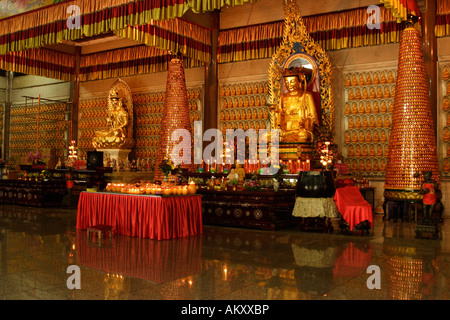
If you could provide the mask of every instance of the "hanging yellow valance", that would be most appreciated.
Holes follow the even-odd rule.
[[[144,45],[139,46],[113,50],[82,56],[80,62],[80,81],[87,81],[129,76],[162,72],[167,70],[169,61],[173,58],[173,55],[167,51]],[[202,65],[200,61],[187,58],[183,60],[186,68],[196,67]]]
[[[50,78],[58,79],[64,81],[75,81],[75,59],[72,55],[43,48],[37,48],[18,52],[14,52],[1,56],[0,57],[0,69]]]
[[[420,10],[417,4],[416,0],[379,0],[383,5],[391,11],[395,18],[397,18],[397,22],[408,21],[408,14],[412,14],[416,16],[420,16]]]
[[[196,13],[202,13],[220,9],[226,6],[233,7],[233,6],[242,5],[247,3],[256,2],[256,0],[190,0],[189,2],[189,6],[192,11]]]
[[[397,23],[396,19],[388,9],[380,7],[381,29],[368,29],[367,24],[368,15],[367,8],[361,8],[335,13],[304,17],[303,21],[312,38],[323,48],[327,51],[399,42],[403,25]],[[275,22],[223,30],[219,32],[218,62],[220,63],[267,58],[271,57],[280,45],[283,37],[284,21]]]
[[[450,36],[450,2],[446,0],[437,0],[437,9],[436,16],[435,33],[436,37],[441,37]]]
[[[420,10],[417,4],[416,0],[380,0],[380,4],[381,3],[392,12],[393,16],[397,19],[398,22],[407,21],[408,17],[410,13],[417,16],[420,16]]]
[[[116,35],[125,38],[150,46],[169,51],[174,54],[180,53],[184,56],[192,58],[204,62],[209,62],[211,58],[211,46],[210,29],[205,28],[181,19],[177,18],[168,20],[152,22],[148,24],[140,26],[129,26],[126,28],[115,32]]]
[[[257,0],[104,0],[100,1],[84,0],[72,0],[0,20],[0,29],[3,33],[0,37],[0,55],[15,51],[19,51],[59,43],[63,40],[75,40],[121,30],[129,27],[146,25],[154,21],[161,21],[181,17],[190,9],[198,13],[220,9],[225,6],[234,6]],[[67,9],[73,5],[79,7],[80,28],[68,29],[67,20],[75,21],[71,13],[67,13]]]

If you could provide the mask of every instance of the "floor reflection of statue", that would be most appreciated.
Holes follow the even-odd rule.
[[[283,73],[284,82],[287,92],[282,95],[280,105],[275,111],[277,117],[276,121],[281,131],[280,137],[282,142],[309,142],[313,140],[313,133],[314,125],[319,125],[319,121],[315,105],[314,99],[311,93],[307,91],[307,86],[306,75],[302,72],[302,68],[294,68],[286,69]]]
[[[107,119],[107,130],[103,131],[97,131],[93,140],[93,144],[95,148],[126,148],[129,143],[127,136],[127,127],[129,123],[129,116],[128,111],[124,108],[123,104],[122,99],[117,92],[112,92],[108,103],[109,115]]]

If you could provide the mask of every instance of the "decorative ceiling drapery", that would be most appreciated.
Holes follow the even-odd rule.
[[[380,0],[380,3],[384,4],[384,6],[390,10],[395,18],[396,18],[398,22],[407,21],[408,14],[413,14],[420,17],[420,10],[417,4],[416,0]]]
[[[209,37],[209,30],[190,22],[179,19],[190,9],[198,13],[207,12],[227,6],[240,5],[257,0],[104,0],[100,1],[84,0],[73,0],[56,4],[40,9],[0,20],[0,29],[2,33],[0,37],[0,57],[1,61],[13,60],[17,57],[27,56],[21,51],[26,51],[60,43],[64,40],[73,41],[113,32],[119,36],[138,41],[144,44],[153,46],[164,51],[183,54],[190,65],[194,66],[211,61],[211,43]],[[67,13],[67,8],[72,5],[76,5],[79,9],[80,28],[68,29],[67,22],[72,13]],[[29,66],[28,70],[35,70],[31,67],[38,63],[27,59]],[[11,64],[2,62],[2,67],[11,66]],[[164,58],[168,53],[164,52],[160,60]],[[157,59],[151,55],[151,59]],[[201,62],[192,62],[196,60]]]
[[[50,78],[58,79],[64,81],[73,81],[75,78],[75,60],[73,55],[63,53],[43,48],[37,48],[8,54],[0,56],[0,69]]]
[[[441,37],[450,36],[450,5],[449,1],[445,0],[437,0],[437,9],[436,18],[435,33],[436,37]]]
[[[139,46],[113,50],[82,56],[80,63],[80,81],[87,81],[105,79],[160,72],[167,71],[169,61],[173,58],[173,54],[157,48],[144,45]],[[202,65],[202,61],[187,58],[183,60],[186,67],[190,68]]]
[[[368,29],[367,24],[367,8],[361,8],[335,13],[304,17],[303,21],[312,38],[327,51],[366,46],[399,42],[403,25],[397,23],[391,12],[383,7],[380,7],[381,19],[381,29]],[[263,24],[230,29],[220,31],[219,36],[218,62],[221,63],[266,58],[271,57],[282,41],[284,21]]]
[[[136,41],[143,44],[169,51],[174,54],[180,53],[187,57],[195,57],[195,59],[204,62],[209,62],[211,58],[211,46],[210,29],[205,28],[181,19],[169,19],[171,20],[158,21],[140,26],[130,26],[124,29],[115,32],[116,35],[125,38]]]

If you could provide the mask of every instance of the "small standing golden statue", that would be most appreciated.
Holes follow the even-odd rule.
[[[311,142],[313,139],[313,133],[314,125],[319,125],[319,120],[313,97],[311,93],[307,91],[307,83],[306,76],[302,68],[295,67],[283,70],[283,78],[285,87],[288,91],[282,95],[280,105],[273,110],[275,114],[277,127],[281,130],[280,137],[282,142]]]
[[[92,142],[94,147],[97,149],[131,149],[134,145],[134,140],[132,137],[132,124],[133,120],[132,115],[132,99],[128,86],[119,79],[113,86],[108,97],[108,110],[107,129],[103,131],[96,131]]]

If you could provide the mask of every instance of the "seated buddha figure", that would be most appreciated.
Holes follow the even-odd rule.
[[[107,129],[104,131],[96,131],[92,141],[93,145],[96,149],[111,148],[128,148],[134,146],[134,141],[127,136],[129,121],[129,114],[123,105],[123,99],[116,90],[112,90],[108,102],[108,111],[109,115],[107,119]]]
[[[315,104],[314,99],[311,93],[307,91],[307,84],[306,75],[302,72],[302,68],[295,67],[284,70],[283,75],[284,84],[287,92],[282,95],[280,104],[275,111],[278,126],[281,130],[280,137],[282,142],[307,142],[312,141],[313,136],[312,132],[315,125],[319,125],[319,120]]]

